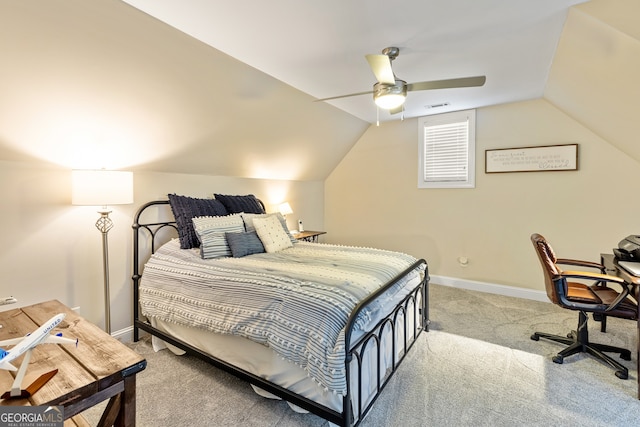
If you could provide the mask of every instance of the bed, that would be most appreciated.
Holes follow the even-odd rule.
[[[265,214],[263,204],[253,196],[232,196],[216,195],[216,199],[229,202],[226,206],[199,206],[213,201],[170,195],[169,199],[145,203],[136,213],[133,225],[134,340],[139,341],[141,330],[152,335],[155,347],[166,345],[174,352],[194,355],[246,381],[262,396],[283,399],[295,410],[312,412],[334,424],[344,426],[359,425],[422,331],[428,331],[428,269],[426,261],[397,252],[322,243],[299,242],[290,236],[281,214]],[[254,249],[246,240],[261,236],[262,250]],[[274,233],[285,248],[275,246],[269,233]],[[279,227],[285,230],[289,243],[283,240]]]

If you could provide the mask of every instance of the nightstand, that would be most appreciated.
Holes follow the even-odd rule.
[[[323,231],[302,231],[304,232],[299,232],[291,235],[298,240],[302,241],[313,242],[317,242],[319,237],[317,236],[322,235],[327,233]]]

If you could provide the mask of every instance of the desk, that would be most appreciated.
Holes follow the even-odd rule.
[[[63,332],[64,337],[80,339],[78,345],[41,344],[34,349],[23,383],[23,389],[44,372],[59,369],[58,373],[40,389],[27,399],[9,400],[0,400],[0,405],[60,405],[64,407],[65,425],[84,425],[81,416],[75,417],[86,409],[110,398],[100,422],[99,426],[135,426],[135,414],[136,374],[146,368],[146,360],[129,348],[80,316],[58,301],[51,301],[31,306],[0,312],[0,340],[22,337],[31,332],[58,313],[66,313],[65,319],[55,328],[54,333]],[[0,390],[5,391],[11,388],[13,377],[8,371],[0,370]],[[23,355],[16,360],[16,365],[22,362]]]
[[[639,302],[640,281],[640,277],[634,276],[618,265],[616,260],[613,254],[601,254],[601,263],[605,268],[607,274],[617,276],[629,283],[633,284],[632,294],[636,301]],[[638,385],[638,399],[640,399],[640,303],[639,306],[639,311],[637,324],[638,332],[638,340],[636,352]]]

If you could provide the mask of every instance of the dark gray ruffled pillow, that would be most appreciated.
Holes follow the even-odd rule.
[[[214,194],[215,199],[220,201],[225,207],[229,213],[242,213],[240,212],[262,214],[266,212],[261,202],[252,194],[246,195],[230,195]]]
[[[225,235],[233,257],[242,257],[253,254],[260,253],[264,253],[265,249],[255,230],[246,232],[231,233],[227,232]]]
[[[170,204],[176,223],[178,230],[178,235],[180,243],[180,248],[185,249],[196,248],[200,246],[200,242],[193,226],[192,218],[203,216],[219,216],[228,215],[229,213],[225,207],[219,200],[195,198],[173,194],[168,194]]]

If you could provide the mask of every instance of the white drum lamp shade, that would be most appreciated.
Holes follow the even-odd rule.
[[[103,206],[125,204],[133,204],[133,172],[127,171],[93,170],[74,170],[72,173],[72,205]]]

